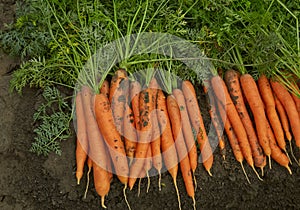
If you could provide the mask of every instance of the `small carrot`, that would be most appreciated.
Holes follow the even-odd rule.
[[[285,135],[289,142],[290,140],[291,142],[292,138],[289,127],[289,123],[288,118],[286,112],[283,107],[281,103],[275,95],[274,94],[274,98],[277,112],[278,112],[282,126],[285,132]]]
[[[240,147],[244,157],[249,165],[253,168],[254,168],[254,161],[253,161],[251,148],[249,143],[247,134],[244,126],[234,105],[230,96],[227,88],[224,81],[219,76],[215,76],[211,78],[211,83],[216,96],[219,100],[219,101],[226,111],[227,116],[233,128],[239,142]]]
[[[282,104],[284,108],[286,111],[290,124],[296,143],[296,145],[299,149],[300,147],[300,118],[294,101],[292,97],[287,90],[283,85],[276,81],[272,81],[272,79],[270,82],[273,90],[276,96]]]
[[[271,169],[271,157],[270,159],[271,151],[268,137],[267,128],[267,118],[264,109],[264,105],[260,95],[256,84],[253,78],[250,74],[244,74],[240,76],[240,81],[243,92],[253,114],[259,142],[265,154],[269,159],[269,166]]]
[[[189,118],[187,109],[184,96],[182,91],[179,89],[173,89],[173,94],[180,110],[181,121],[181,125],[183,132],[184,138],[186,145],[187,150],[189,154],[189,160],[193,175],[195,174],[195,171],[197,167],[198,161],[197,148],[195,142],[191,124],[190,125],[190,120]],[[195,184],[196,186],[196,181]]]
[[[183,177],[186,190],[188,195],[192,198],[193,202],[193,206],[195,210],[196,209],[195,204],[196,206],[195,199],[195,193],[193,181],[193,177],[190,164],[188,153],[181,128],[181,119],[180,108],[179,108],[175,98],[172,94],[167,97],[167,107],[172,128],[173,137],[175,140],[175,144],[178,156],[180,163],[181,172]]]
[[[162,90],[158,90],[157,101],[157,113],[158,119],[161,135],[161,146],[162,154],[164,161],[165,165],[171,176],[172,177],[176,192],[178,201],[179,209],[181,209],[181,205],[179,191],[178,192],[177,182],[178,164],[178,160],[176,148],[174,142],[171,126],[168,111],[167,109],[166,98]]]
[[[83,106],[82,101],[81,92],[78,92],[76,96],[75,102],[76,104],[76,112],[77,130],[76,151],[76,172],[77,184],[80,184],[80,181],[83,175],[84,165],[87,158],[88,148],[88,143],[86,127],[86,122],[84,114]]]
[[[239,80],[239,73],[234,70],[226,70],[224,79],[228,88],[229,92],[237,111],[245,129],[249,140],[254,161],[255,166],[259,167],[262,169],[264,166],[265,158],[261,147],[259,144],[258,139],[247,109],[244,101],[242,91]],[[253,169],[255,171],[254,166]]]
[[[153,94],[153,92],[151,88],[146,88],[141,92],[139,97],[140,123],[141,128],[140,129],[139,140],[136,149],[135,161],[132,164],[130,168],[129,186],[130,190],[132,189],[140,173],[144,166],[144,162],[147,154],[148,148],[150,146],[150,142],[152,137],[152,133],[151,112],[152,112],[154,108],[154,104],[153,104],[151,99]]]
[[[199,107],[197,99],[195,90],[193,84],[189,81],[183,81],[182,85],[182,89],[186,102],[187,109],[190,117],[191,123],[193,127],[195,130],[198,143],[198,144],[200,148],[203,165],[206,170],[210,176],[212,175],[210,171],[213,164],[213,156],[210,144],[209,143],[203,120],[201,113],[200,107]]]
[[[288,170],[291,175],[292,173],[292,172],[289,166],[289,159],[281,150],[277,145],[275,139],[275,137],[271,128],[268,122],[268,135],[270,142],[271,152],[271,156],[276,162],[282,166],[284,166]]]
[[[265,75],[261,75],[258,80],[258,85],[260,93],[264,103],[267,115],[269,121],[275,136],[277,143],[280,148],[286,152],[286,145],[284,137],[284,133],[280,120],[276,111],[275,101],[273,96],[273,92],[270,85],[269,81]]]
[[[132,110],[128,104],[126,102],[125,106],[124,123],[123,128],[124,126],[124,132],[125,148],[126,154],[129,159],[129,164],[130,166],[132,162],[135,154],[137,141],[137,135],[134,122],[134,118]]]

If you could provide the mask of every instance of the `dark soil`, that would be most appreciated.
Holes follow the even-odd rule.
[[[9,81],[11,77],[10,72],[18,63],[18,58],[12,58],[1,52],[0,57],[0,108],[1,112],[0,131],[0,208],[5,210],[16,209],[101,209],[99,197],[91,183],[87,199],[82,199],[85,186],[85,178],[78,187],[75,178],[75,137],[61,143],[63,152],[61,156],[51,154],[47,157],[39,156],[28,152],[34,137],[32,116],[41,99],[39,90],[26,88],[21,96],[15,93],[9,93]],[[197,170],[196,175],[198,186],[196,193],[196,201],[197,209],[300,209],[300,168],[294,163],[291,167],[293,174],[289,176],[288,171],[273,161],[272,169],[265,168],[264,181],[259,181],[250,167],[245,164],[246,171],[252,183],[248,184],[239,164],[235,160],[228,144],[226,161],[222,160],[217,148],[215,152],[215,159],[212,171],[213,177],[209,176],[200,164]],[[146,191],[146,180],[142,181],[141,196],[137,198],[137,188],[127,192],[127,196],[132,209],[154,210],[159,209],[178,209],[177,199],[171,177],[165,172],[162,176],[162,191],[158,190],[157,177],[151,177],[151,186],[148,195]],[[122,192],[122,184],[114,177],[110,192],[106,199],[107,209],[127,209]],[[13,20],[15,0],[0,0],[0,28],[2,29],[4,24]],[[179,174],[178,184],[181,195],[182,209],[192,209],[192,201],[186,194],[182,178]],[[205,122],[209,123],[207,112],[203,111]]]

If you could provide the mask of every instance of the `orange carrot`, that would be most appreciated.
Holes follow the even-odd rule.
[[[185,80],[182,84],[182,89],[185,99],[187,108],[193,128],[195,129],[198,144],[200,148],[203,165],[211,177],[211,173],[210,170],[213,164],[213,156],[210,144],[209,143],[207,134],[205,128],[200,109],[197,99],[196,94],[194,87],[191,82]]]
[[[140,122],[139,99],[139,95],[141,91],[141,86],[139,82],[137,81],[131,81],[130,84],[130,96],[131,106],[133,111],[134,117],[135,126],[137,130],[140,130]]]
[[[226,153],[225,142],[223,134],[223,125],[220,118],[219,119],[219,114],[217,110],[217,106],[215,101],[215,97],[213,93],[211,92],[210,93],[210,100],[208,105],[209,107],[209,112],[213,126],[214,126],[217,137],[218,138],[220,153],[222,156],[224,161],[225,159]],[[203,89],[205,94],[208,94],[208,91],[211,91],[211,89],[210,87],[206,87],[204,84]]]
[[[182,91],[179,89],[173,89],[173,94],[180,110],[181,121],[181,125],[187,150],[189,154],[189,158],[190,164],[193,174],[194,174],[197,167],[198,157],[197,152],[197,148],[195,142],[193,133],[188,114],[184,96]]]
[[[243,92],[253,114],[257,132],[258,139],[261,146],[266,156],[268,156],[269,160],[269,166],[271,169],[271,158],[270,160],[271,151],[268,137],[267,128],[267,118],[264,109],[264,105],[260,95],[256,84],[252,76],[248,74],[245,74],[240,77],[240,81]]]
[[[129,159],[129,166],[132,163],[136,149],[137,140],[137,136],[134,122],[134,118],[132,110],[128,104],[126,102],[125,106],[124,123],[124,130],[125,148],[126,154]]]
[[[239,73],[234,70],[228,70],[225,72],[225,76],[224,78],[228,88],[229,92],[237,111],[245,129],[249,140],[254,161],[255,166],[262,168],[264,167],[265,158],[261,147],[259,144],[257,136],[251,120],[244,102],[242,91],[239,80]]]
[[[88,155],[93,161],[94,177],[95,187],[97,192],[101,197],[102,207],[105,207],[104,202],[104,197],[108,194],[110,187],[109,176],[107,170],[107,158],[105,150],[105,144],[102,140],[100,131],[95,118],[93,110],[94,104],[93,95],[90,88],[84,85],[82,88],[82,94],[81,94],[84,113],[85,118],[87,123],[86,124],[88,141],[89,145],[89,151]]]
[[[285,131],[285,135],[289,142],[290,140],[291,142],[292,138],[291,133],[290,133],[288,117],[287,118],[286,112],[283,107],[281,103],[275,95],[274,94],[274,98],[277,112],[278,112],[283,129]]]
[[[124,145],[124,143],[122,142],[120,134],[117,132],[116,127],[114,123],[111,107],[107,97],[103,94],[97,94],[95,97],[95,113],[98,125],[103,136],[104,140],[106,143],[117,175],[122,184],[127,185],[128,179],[128,174],[129,172]]]
[[[177,195],[179,209],[181,209],[181,206],[180,197],[177,185],[178,162],[176,147],[175,147],[171,126],[169,116],[167,108],[166,99],[162,90],[158,90],[157,101],[157,113],[158,119],[161,135],[161,146],[162,154],[164,161],[166,167],[173,179],[173,181]]]
[[[188,153],[181,128],[181,122],[182,124],[180,110],[177,103],[175,98],[172,94],[167,97],[167,107],[171,124],[172,126],[173,137],[175,140],[175,144],[178,156],[180,163],[180,165],[182,176],[184,180],[186,190],[188,195],[192,198],[193,202],[193,206],[195,210],[195,193],[193,181],[193,177],[190,164]]]
[[[277,145],[275,139],[275,137],[271,128],[268,122],[268,135],[270,143],[271,151],[271,156],[276,162],[282,166],[284,166],[288,170],[291,175],[292,173],[292,172],[289,166],[289,160],[288,158],[281,150]]]
[[[159,179],[158,180],[159,192],[161,189],[161,173],[162,165],[161,146],[160,132],[157,114],[156,110],[157,102],[157,97],[159,86],[156,80],[153,76],[150,82],[149,87],[153,89],[152,102],[154,105],[154,110],[152,115],[151,116],[153,128],[152,126],[152,136],[151,147],[153,163],[154,168],[158,171]]]
[[[240,147],[244,157],[249,165],[253,168],[254,168],[254,162],[252,157],[252,153],[245,128],[233,103],[229,94],[226,86],[224,81],[219,76],[215,76],[211,79],[211,83],[216,96],[223,107],[225,108],[227,116],[233,128],[239,142]]]
[[[274,92],[276,96],[282,104],[287,114],[290,124],[296,143],[296,145],[299,149],[300,147],[300,118],[294,101],[293,100],[293,99],[287,90],[283,85],[276,81],[272,81],[271,79],[271,85]]]
[[[114,122],[118,132],[122,135],[123,133],[124,116],[125,110],[125,105],[127,100],[129,84],[129,80],[128,80],[126,71],[122,69],[118,69],[115,73],[112,79],[111,84],[109,96],[109,100],[113,115]]]
[[[84,165],[87,158],[88,148],[88,143],[86,127],[86,122],[84,114],[83,106],[82,101],[81,92],[78,92],[76,96],[75,102],[76,104],[76,111],[77,131],[76,152],[76,172],[77,184],[80,184],[80,181],[83,175]]]
[[[100,93],[103,93],[104,94],[109,98],[110,89],[109,84],[110,83],[106,80],[104,80],[100,89]]]
[[[292,97],[294,101],[299,115],[300,115],[300,98],[295,95],[296,94],[291,93]]]
[[[276,111],[275,101],[273,96],[273,92],[270,85],[269,81],[265,75],[261,75],[258,80],[258,85],[260,93],[264,103],[267,115],[269,121],[275,136],[277,143],[280,148],[286,152],[286,145],[284,137],[284,133],[280,120]]]
[[[152,112],[154,108],[154,104],[153,104],[151,99],[152,99],[153,92],[151,88],[147,88],[140,92],[139,100],[140,120],[140,124],[141,128],[140,129],[139,140],[136,149],[135,161],[132,164],[130,168],[129,188],[132,189],[140,173],[143,168],[145,159],[147,154],[148,148],[150,146],[150,142],[152,137],[152,131],[151,112]]]

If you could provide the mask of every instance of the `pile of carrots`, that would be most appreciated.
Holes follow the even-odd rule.
[[[143,87],[138,81],[129,79],[125,70],[118,69],[109,83],[106,79],[96,94],[87,86],[83,86],[76,94],[77,145],[76,150],[76,176],[78,185],[83,176],[86,161],[90,173],[93,168],[94,186],[101,199],[101,206],[105,208],[105,197],[109,192],[112,179],[114,173],[124,186],[123,191],[126,204],[131,208],[126,198],[126,188],[132,189],[138,179],[149,176],[149,172],[153,167],[160,176],[164,165],[172,177],[178,198],[179,209],[181,209],[180,198],[176,182],[179,166],[185,185],[186,191],[193,201],[193,208],[196,209],[195,194],[197,183],[194,175],[200,157],[205,170],[211,175],[211,169],[213,165],[213,152],[204,125],[194,86],[190,81],[182,81],[180,88],[173,88],[170,93],[163,92],[154,75],[147,86]],[[224,80],[218,75],[205,82],[204,91],[210,95],[210,108],[209,112],[218,138],[221,154],[225,159],[225,142],[222,133],[224,127],[235,157],[242,167],[244,158],[261,179],[255,168],[256,167],[263,169],[268,161],[271,168],[271,158],[292,172],[289,167],[291,163],[286,149],[285,138],[291,143],[293,134],[297,147],[300,147],[300,99],[292,95],[279,83],[268,79],[262,75],[257,82],[248,74],[241,75],[232,69],[225,72]],[[159,190],[161,185],[159,177]]]

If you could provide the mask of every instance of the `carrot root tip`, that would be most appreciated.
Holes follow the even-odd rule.
[[[212,178],[212,174],[210,170],[207,170],[207,171],[210,177],[211,176]]]
[[[242,162],[240,162],[243,172],[246,178],[248,183],[251,184],[251,183],[245,170]]]
[[[176,179],[174,178],[173,180],[176,192],[177,196],[177,197],[178,202],[179,210],[181,210],[181,204],[179,191],[177,185]]]
[[[158,183],[159,191],[161,191],[161,172],[159,170],[159,176]]]
[[[289,172],[290,175],[292,175],[292,172],[289,166],[287,165],[286,167]]]
[[[150,180],[151,182],[150,177],[148,171],[146,172],[147,176],[147,180],[148,180],[146,193],[148,193],[150,188]]]
[[[260,181],[264,181],[263,180],[259,175],[254,166],[253,164],[252,166],[251,166],[253,170],[257,176]]]
[[[127,205],[129,210],[131,210],[131,208],[127,199],[126,193],[127,185],[126,183],[123,189],[123,193],[126,204]]]
[[[193,202],[193,209],[196,210],[196,203],[194,195],[192,198]]]
[[[101,204],[102,208],[106,208],[104,209],[108,208],[106,207],[104,202],[105,200],[105,196],[101,196]]]

